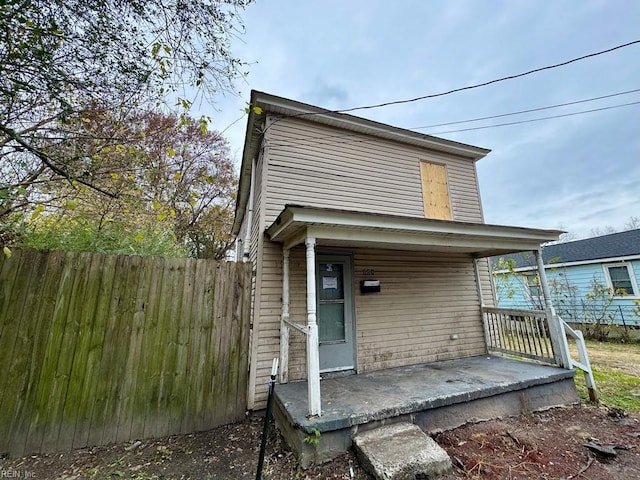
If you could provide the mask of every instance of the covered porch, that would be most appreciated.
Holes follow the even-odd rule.
[[[387,424],[402,421],[416,424],[429,433],[457,427],[469,421],[482,420],[574,403],[578,401],[573,381],[574,371],[552,366],[520,361],[503,357],[487,355],[376,371],[363,374],[322,379],[321,416],[308,417],[307,398],[308,381],[277,385],[274,412],[277,424],[305,468],[311,464],[329,460],[349,449],[354,436],[361,432]]]
[[[563,326],[553,310],[550,300],[540,253],[541,244],[556,239],[560,232],[555,231],[427,219],[287,205],[266,232],[270,241],[282,244],[282,310],[280,334],[280,384],[289,382],[289,339],[292,329],[306,337],[306,416],[320,416],[325,415],[321,393],[317,309],[316,248],[371,248],[436,253],[445,258],[447,254],[464,255],[473,266],[474,283],[476,288],[478,325],[484,322],[486,352],[513,353],[521,357],[544,361],[566,368],[572,367]],[[519,251],[532,251],[538,260],[538,270],[545,299],[546,310],[536,312],[499,311],[486,304],[482,289],[491,281],[489,267],[484,258]],[[300,244],[304,244],[306,263],[306,321],[290,318],[290,250]],[[517,337],[524,333],[526,338],[520,343],[505,343],[514,339],[515,332]],[[456,302],[456,292],[451,292],[451,302]],[[455,318],[442,318],[444,325]]]

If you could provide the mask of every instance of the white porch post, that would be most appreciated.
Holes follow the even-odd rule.
[[[281,321],[280,344],[280,383],[288,383],[288,361],[289,339],[290,328],[288,322],[290,316],[289,313],[289,269],[290,250],[283,247],[283,268],[282,277],[283,281],[282,288],[282,314]]]
[[[320,373],[319,370],[319,352],[318,329],[316,317],[316,283],[315,246],[316,242],[315,238],[307,237],[305,241],[306,249],[307,310],[307,326],[308,330],[307,339],[307,374],[309,415],[321,415]]]
[[[551,301],[551,297],[546,276],[542,254],[540,248],[534,252],[536,257],[538,275],[545,303],[545,307],[550,333],[552,343],[556,359],[561,367],[571,369],[571,364],[568,345],[565,332],[559,318],[556,313]]]
[[[485,306],[483,293],[482,288],[481,277],[479,267],[479,259],[474,257],[473,262],[473,266],[476,283],[478,297],[480,304],[481,315],[483,323],[483,327],[485,342],[485,353],[489,353],[489,348],[491,344],[490,331],[488,327],[487,317],[484,310]]]

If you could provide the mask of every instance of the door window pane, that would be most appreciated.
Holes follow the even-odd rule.
[[[318,327],[319,335],[319,341],[322,342],[345,341],[344,303],[320,303],[319,308],[319,319],[320,319]]]
[[[319,301],[334,300],[340,300],[344,299],[343,270],[343,264],[320,263],[319,282]]]

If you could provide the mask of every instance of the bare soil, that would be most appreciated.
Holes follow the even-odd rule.
[[[436,436],[436,440],[451,456],[456,467],[454,473],[456,478],[492,480],[497,479],[567,479],[605,480],[640,479],[640,425],[638,416],[630,417],[619,411],[593,407],[579,406],[465,426]],[[28,478],[66,480],[93,479],[254,479],[256,474],[263,418],[251,416],[244,422],[221,427],[207,432],[83,449],[49,455],[37,455],[16,459],[0,460],[0,478]],[[273,428],[268,441],[263,473],[264,480],[307,479],[371,479],[358,464],[352,452],[344,455],[332,462],[303,471],[298,468],[294,456]],[[602,446],[614,446],[615,457],[594,453],[583,445],[589,441]]]
[[[626,414],[620,410],[582,405],[470,425],[436,435],[435,439],[450,455],[454,463],[454,478],[491,480],[506,479],[640,480],[640,413]],[[244,422],[220,427],[211,431],[89,448],[49,455],[35,455],[17,459],[0,459],[0,478],[27,478],[61,480],[161,479],[172,480],[255,479],[264,418],[250,415]],[[263,472],[263,480],[316,479],[371,479],[350,452],[329,463],[303,471],[298,468],[295,457],[272,426],[267,446]],[[591,342],[589,348],[592,365],[618,369],[631,375],[640,376],[640,347],[634,345],[598,344]],[[594,452],[584,445],[590,442],[601,447],[610,447],[615,456]]]
[[[555,409],[534,414],[464,426],[435,436],[438,443],[448,452],[456,467],[456,474],[462,478],[491,480],[498,479],[587,479],[594,480],[617,479],[640,480],[640,424],[637,417],[626,416],[621,410],[581,406],[571,408]],[[588,442],[601,447],[610,447],[615,456],[595,452],[585,446]]]

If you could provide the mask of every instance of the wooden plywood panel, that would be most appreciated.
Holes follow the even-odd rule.
[[[442,165],[421,161],[420,166],[424,211],[425,218],[448,220],[452,219],[446,167]]]

